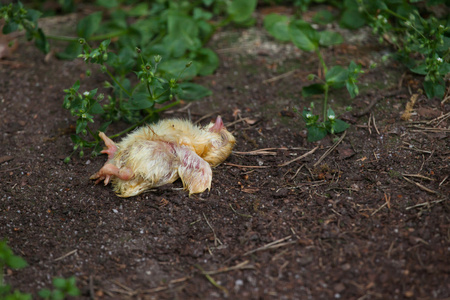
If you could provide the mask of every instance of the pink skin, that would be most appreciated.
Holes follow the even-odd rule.
[[[224,126],[222,118],[219,116],[218,116],[214,124],[209,130],[209,131],[218,133],[226,126]]]
[[[134,175],[131,169],[127,167],[120,169],[112,163],[107,162],[98,172],[90,177],[90,179],[97,179],[95,185],[104,180],[104,185],[107,185],[109,183],[112,176],[115,176],[122,180],[128,180],[132,179]],[[117,150],[115,143],[102,132],[100,132],[99,136],[104,142],[107,147],[107,149],[101,151],[101,153],[108,154],[108,161],[113,159],[114,155]]]

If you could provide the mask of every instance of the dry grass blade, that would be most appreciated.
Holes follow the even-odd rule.
[[[221,290],[227,295],[229,294],[228,290],[224,287],[219,284],[206,272],[204,270],[201,266],[197,265],[195,265],[202,273],[212,285],[213,285],[217,288]]]
[[[319,147],[320,146],[317,146],[308,152],[294,159],[279,165],[277,166],[282,167],[288,165],[294,162],[304,158],[314,153]]]
[[[267,79],[263,81],[263,84],[265,84],[273,82],[290,76],[296,72],[298,70],[292,70],[283,74]]]
[[[313,166],[315,167],[320,164],[323,160],[324,159],[340,144],[345,137],[347,131],[345,131],[337,142],[322,155],[319,159]]]
[[[425,206],[429,206],[431,204],[436,204],[444,201],[448,201],[448,199],[441,199],[437,200],[428,202],[421,203],[408,207],[406,207],[406,210],[414,209],[415,208]]]
[[[291,235],[288,236],[283,238],[267,244],[263,246],[253,250],[251,250],[245,253],[244,256],[260,251],[276,248],[287,245],[292,244],[297,242],[298,241],[284,242],[292,237]]]
[[[231,166],[241,168],[268,168],[271,166],[253,166],[241,165],[230,163],[224,163],[223,165]]]
[[[205,214],[203,212],[203,215],[208,226],[209,226],[213,233],[214,237],[214,244],[216,248],[218,245],[218,244],[222,245],[222,243],[218,238],[213,227],[212,226],[209,222]]]
[[[247,152],[233,151],[233,154],[244,155],[272,155],[274,156],[278,154],[275,152],[271,152],[268,150],[286,149],[288,148],[265,148],[263,149],[259,149]]]
[[[434,179],[418,174],[401,174],[404,176],[410,177],[414,177],[423,179],[431,181],[435,181]]]
[[[71,255],[76,253],[77,251],[77,249],[76,249],[74,250],[73,250],[53,260],[55,262],[63,259]]]
[[[211,271],[204,271],[203,274],[213,275],[231,271],[235,270],[244,269],[254,269],[254,266],[250,265],[248,265],[249,261],[250,260],[247,260],[243,262],[231,267],[227,267],[221,268],[217,270]]]
[[[410,183],[414,184],[420,188],[421,189],[430,193],[437,194],[439,193],[426,187],[419,183],[412,180],[408,178],[403,174],[401,175],[403,175],[403,179],[404,179]]]
[[[213,116],[217,114],[217,112],[213,112],[211,113],[210,113],[206,115],[205,115],[196,121],[195,120],[194,124],[198,124],[200,122],[205,119]]]

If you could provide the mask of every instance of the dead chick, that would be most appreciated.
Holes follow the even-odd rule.
[[[189,195],[195,193],[200,193],[211,188],[212,172],[211,168],[220,164],[230,155],[235,143],[235,138],[225,127],[219,115],[215,121],[204,127],[200,127],[187,120],[175,119],[163,120],[153,125],[141,127],[124,138],[120,143],[116,144],[102,132],[98,133],[108,148],[100,152],[108,154],[108,160],[102,168],[89,178],[95,180],[96,184],[104,180],[105,186],[111,181],[117,195],[121,197],[129,197],[137,195],[149,189],[171,183],[181,177],[184,189],[189,191]]]

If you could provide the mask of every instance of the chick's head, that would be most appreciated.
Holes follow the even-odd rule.
[[[213,167],[218,165],[224,161],[231,153],[234,146],[236,142],[235,137],[226,129],[220,116],[218,116],[215,122],[213,122],[203,128],[209,135],[209,144],[205,152],[203,153],[202,158],[209,163]]]

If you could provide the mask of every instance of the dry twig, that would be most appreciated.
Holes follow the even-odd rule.
[[[294,159],[279,165],[277,166],[280,167],[286,166],[294,162],[304,158],[314,153],[319,147],[320,146],[317,146],[308,152]]]
[[[252,250],[249,251],[244,254],[244,256],[260,251],[277,248],[280,247],[291,244],[295,243],[298,241],[283,242],[293,237],[290,235],[288,236],[283,238],[272,242],[265,245],[256,249]]]
[[[402,174],[403,178],[404,179],[409,182],[416,185],[421,189],[430,193],[437,194],[439,193],[426,187],[421,184],[410,179],[405,176],[405,174]]]
[[[347,132],[348,131],[344,131],[344,132],[338,141],[322,155],[319,159],[313,166],[315,167],[319,164],[340,144],[345,137]]]

